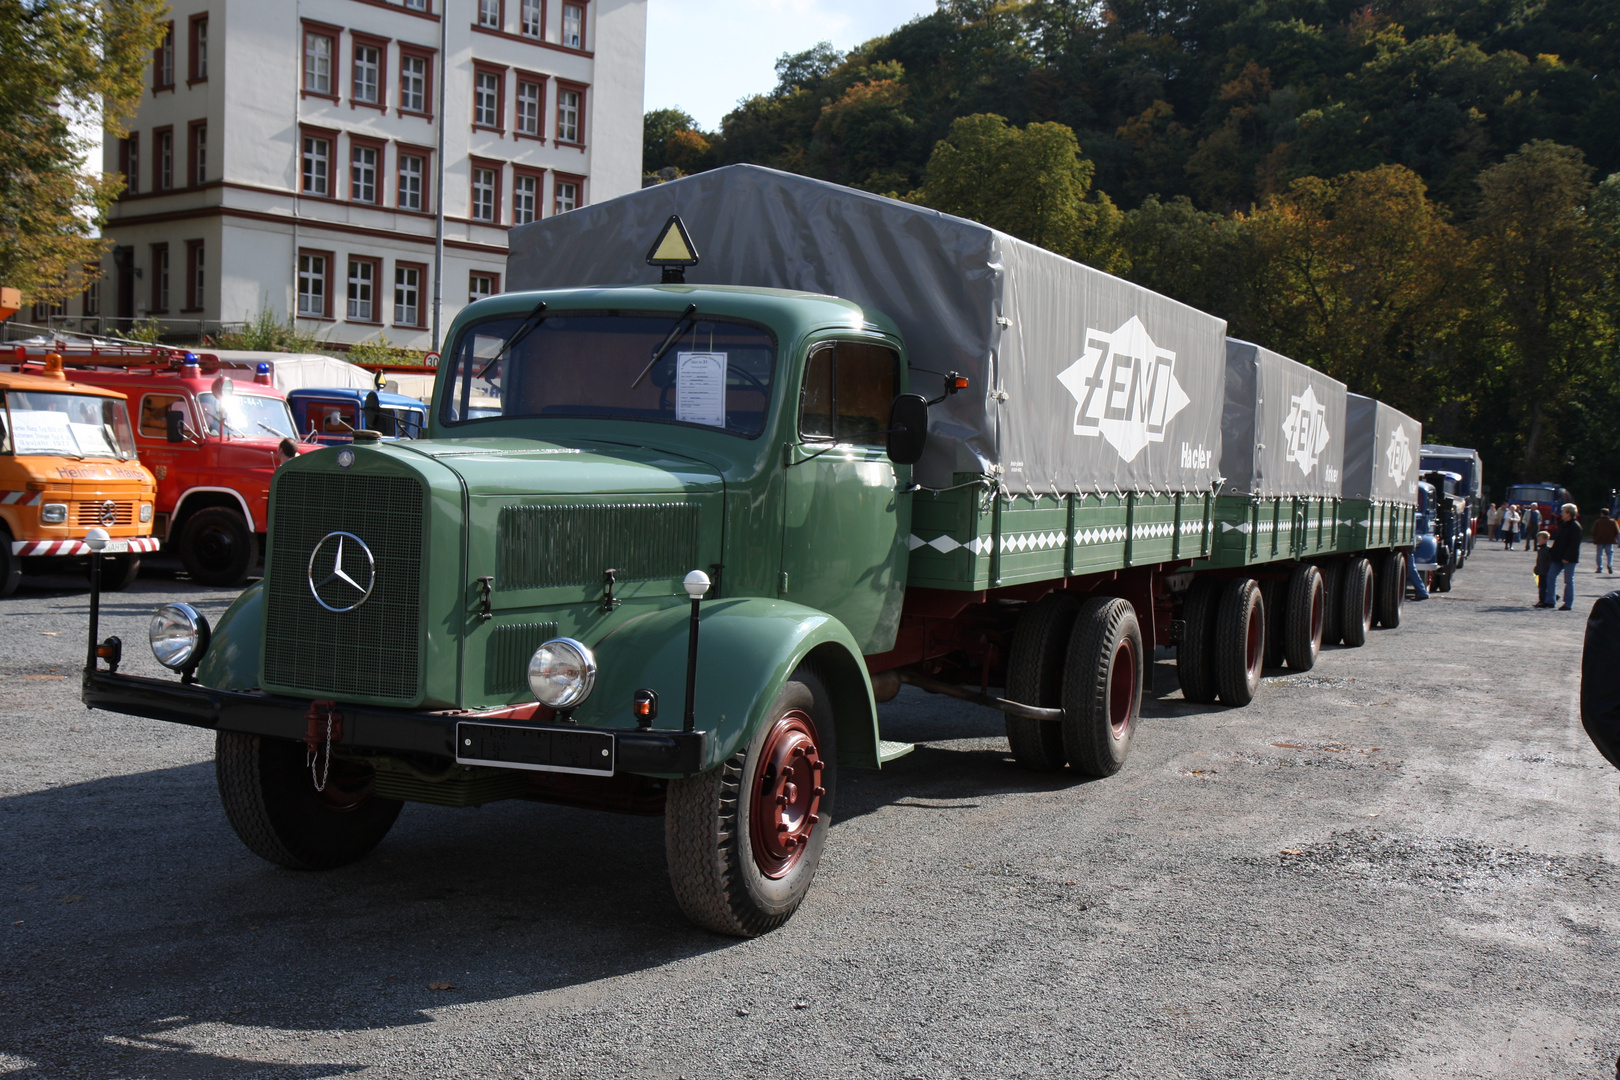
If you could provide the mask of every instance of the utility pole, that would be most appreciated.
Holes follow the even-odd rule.
[[[439,62],[436,171],[435,198],[435,238],[433,272],[432,321],[431,350],[436,353],[441,349],[442,281],[444,255],[444,203],[446,88],[451,68],[447,52],[447,34],[450,0],[443,0],[440,6]]]

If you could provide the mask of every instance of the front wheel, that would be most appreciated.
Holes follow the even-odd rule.
[[[257,558],[255,537],[240,512],[222,507],[202,509],[188,518],[179,535],[179,554],[186,570],[193,580],[202,585],[228,587],[241,584],[252,569]]]
[[[1131,604],[1122,598],[1094,597],[1084,602],[1075,621],[1064,671],[1062,735],[1069,763],[1076,772],[1096,777],[1108,777],[1119,771],[1125,761],[1140,713],[1145,656],[1138,620]]]
[[[666,806],[666,855],[671,884],[681,910],[693,923],[720,934],[755,938],[785,923],[802,903],[817,870],[831,820],[836,778],[835,722],[827,689],[815,671],[802,666],[783,688],[748,745],[708,772],[669,783]]]

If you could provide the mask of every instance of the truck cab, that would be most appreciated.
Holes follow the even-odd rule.
[[[355,430],[363,428],[378,431],[384,440],[423,437],[427,421],[427,408],[421,401],[403,394],[347,388],[320,388],[298,388],[288,392],[287,397],[296,427],[306,442],[328,445],[353,442]]]

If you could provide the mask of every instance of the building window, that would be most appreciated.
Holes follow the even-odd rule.
[[[377,46],[356,44],[353,49],[353,82],[352,97],[357,103],[380,104],[381,51]]]
[[[425,12],[429,11],[427,0],[403,0],[403,7],[409,10]]]
[[[539,177],[529,174],[519,174],[514,177],[513,196],[513,225],[520,225],[530,223],[536,219],[540,185]]]
[[[153,91],[160,89],[172,89],[174,82],[174,25],[172,21],[166,24],[160,42],[154,51],[153,62]]]
[[[476,302],[481,299],[492,296],[499,292],[499,275],[493,273],[472,271],[469,278],[469,302]]]
[[[423,55],[401,54],[400,61],[400,109],[405,112],[426,113],[428,98],[428,59]]]
[[[375,204],[377,200],[377,179],[379,160],[379,151],[375,146],[355,145],[351,147],[351,201]]]
[[[562,44],[571,48],[584,49],[584,9],[582,5],[570,3],[564,3],[562,10]]]
[[[542,34],[542,24],[543,20],[541,0],[521,0],[520,23],[520,33],[525,36],[540,38]]]
[[[347,317],[351,320],[366,322],[380,321],[375,318],[375,291],[378,263],[369,259],[350,258],[348,266],[347,293]]]
[[[204,270],[205,264],[204,241],[187,241],[187,261],[185,285],[185,307],[189,310],[202,310],[205,305],[205,281]]]
[[[500,125],[500,94],[502,79],[499,74],[487,71],[478,71],[475,77],[474,126],[498,130]]]
[[[425,172],[425,157],[418,155],[401,153],[398,157],[398,205],[400,209],[419,211],[425,210],[423,187]]]
[[[167,312],[169,305],[169,248],[167,243],[151,245],[152,292],[151,297],[151,309],[155,312]]]
[[[421,325],[422,308],[421,303],[423,270],[419,267],[396,264],[394,295],[394,324],[415,327]]]
[[[561,214],[574,210],[580,205],[581,183],[575,179],[564,180],[559,178],[554,183],[554,213]]]
[[[575,89],[560,88],[558,92],[556,141],[566,143],[580,143],[580,116],[582,100],[582,93]]]
[[[190,158],[192,169],[191,184],[200,185],[206,181],[207,173],[207,122],[194,122],[190,128]]]
[[[173,133],[171,128],[154,130],[154,191],[166,191],[173,188]]]
[[[538,138],[542,136],[541,127],[542,104],[544,97],[544,83],[520,78],[517,84],[515,104],[515,133],[522,134]]]
[[[323,318],[327,316],[327,297],[328,255],[301,252],[299,256],[298,273],[298,314],[303,317]]]
[[[335,50],[335,39],[329,35],[306,30],[304,37],[304,90],[309,93],[333,97],[332,61]]]
[[[503,22],[501,9],[502,0],[478,0],[478,26],[500,30]]]
[[[99,316],[100,298],[100,279],[90,281],[83,292],[82,301],[82,313],[86,316]],[[90,272],[99,274],[99,267],[91,267]]]
[[[193,15],[190,21],[189,81],[193,83],[206,81],[208,77],[208,15]]]
[[[302,188],[305,193],[324,197],[330,195],[330,176],[331,140],[315,136],[305,135],[303,139],[302,164]]]
[[[140,156],[140,138],[138,133],[132,133],[124,139],[121,148],[121,165],[126,181],[126,194],[133,195],[139,194]]]
[[[472,200],[471,215],[475,220],[494,223],[496,219],[496,209],[498,202],[498,173],[495,168],[479,166],[474,166],[472,173]]]

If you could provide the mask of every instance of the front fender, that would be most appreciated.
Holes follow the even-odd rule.
[[[834,698],[839,764],[856,767],[878,768],[878,726],[870,681],[857,644],[842,623],[827,614],[797,604],[760,597],[713,600],[702,605],[695,714],[697,729],[707,731],[705,769],[715,767],[736,752],[758,727],[785,682],[807,659],[816,664]],[[660,695],[656,729],[680,728],[684,708],[690,608],[683,605],[653,612],[620,625],[593,646],[598,664],[598,683],[590,701],[575,714],[579,723],[624,726],[636,690],[646,688]]]
[[[258,687],[260,682],[259,670],[264,624],[263,601],[263,584],[259,581],[243,591],[222,616],[218,626],[213,627],[210,645],[198,667],[196,677],[201,684],[212,689],[248,689]]]

